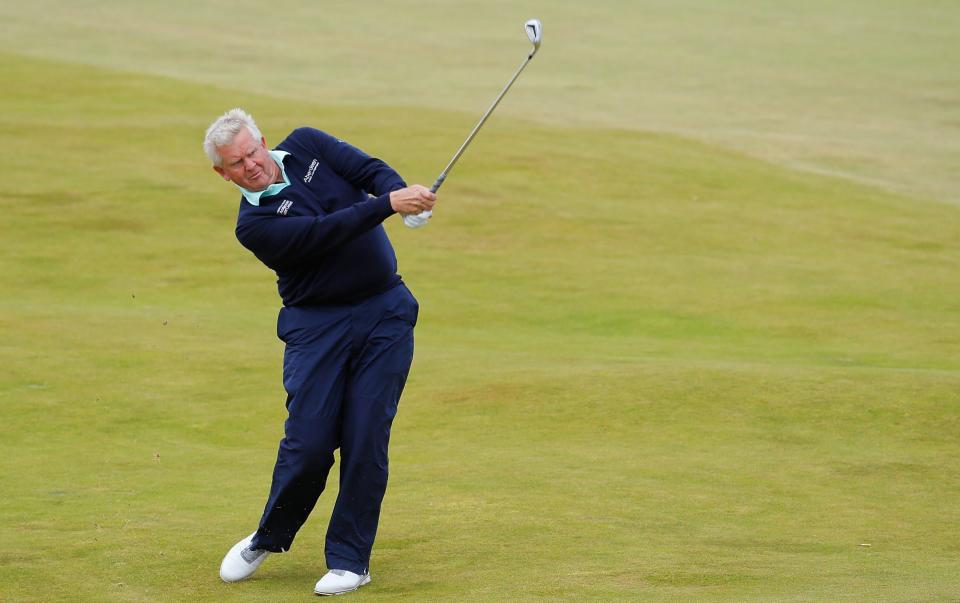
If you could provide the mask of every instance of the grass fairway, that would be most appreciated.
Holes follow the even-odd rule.
[[[389,222],[404,277],[422,303],[416,361],[393,433],[391,479],[372,563],[373,581],[350,600],[473,601],[560,600],[755,602],[764,601],[956,601],[960,586],[960,208],[804,172],[673,135],[598,124],[567,127],[506,112],[490,121],[442,191],[442,206],[427,230],[411,231]],[[237,195],[213,175],[200,152],[201,131],[221,111],[240,103],[256,116],[270,143],[297,125],[315,124],[381,156],[413,182],[432,179],[478,116],[409,102],[323,105],[99,66],[5,53],[0,66],[11,84],[0,98],[0,164],[9,175],[0,224],[0,518],[0,601],[306,601],[322,569],[322,541],[336,478],[289,554],[271,559],[251,582],[224,586],[215,573],[224,550],[253,528],[263,504],[284,416],[275,320],[278,301],[271,274],[233,239]],[[61,42],[95,48],[96,35]]]
[[[544,20],[545,46],[497,116],[509,113],[542,123],[668,132],[730,148],[795,169],[841,176],[914,196],[960,203],[960,123],[956,112],[960,91],[956,65],[960,64],[960,4],[950,0],[811,0],[785,3],[768,0],[592,0],[588,2],[465,0],[454,2],[391,0],[378,6],[334,0],[321,3],[286,0],[238,5],[182,0],[123,2],[116,0],[35,0],[0,4],[0,49],[28,56],[76,62],[236,89],[241,81],[275,96],[349,106],[397,105],[466,111],[474,120],[522,57],[525,40],[520,26],[533,15]]]

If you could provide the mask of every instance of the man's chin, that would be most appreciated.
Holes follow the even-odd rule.
[[[261,182],[266,179],[261,178],[261,179],[253,181],[248,181],[244,183],[240,183],[240,186],[248,191],[253,192],[261,192],[265,190],[269,186],[269,182]]]

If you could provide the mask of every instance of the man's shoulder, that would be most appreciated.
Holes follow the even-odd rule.
[[[292,153],[294,148],[309,144],[314,145],[318,143],[322,144],[336,139],[329,134],[316,128],[308,126],[301,126],[291,131],[281,143],[275,148]]]

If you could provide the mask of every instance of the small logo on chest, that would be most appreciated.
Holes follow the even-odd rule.
[[[310,165],[306,174],[302,180],[306,183],[310,183],[319,164],[318,159],[313,159]]]
[[[289,200],[284,200],[279,206],[277,210],[277,215],[281,215],[286,216],[288,213],[288,211],[293,204],[293,202]]]

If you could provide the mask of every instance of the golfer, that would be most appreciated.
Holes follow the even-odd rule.
[[[315,585],[316,594],[331,595],[352,591],[370,582],[369,562],[388,476],[388,439],[412,358],[418,303],[398,275],[395,253],[381,223],[395,213],[415,214],[432,208],[437,197],[422,185],[408,186],[389,165],[322,131],[306,127],[296,129],[271,151],[250,115],[235,108],[214,121],[205,134],[204,149],[217,174],[236,185],[241,193],[236,235],[240,243],[276,274],[282,304],[276,332],[284,343],[283,378],[288,413],[266,505],[257,530],[231,548],[221,563],[220,577],[228,583],[251,576],[271,553],[287,551],[323,491],[336,448],[340,449],[340,489],[326,534],[325,554],[328,571]]]

